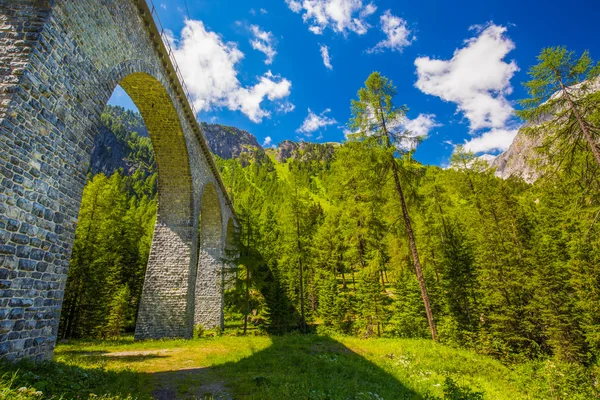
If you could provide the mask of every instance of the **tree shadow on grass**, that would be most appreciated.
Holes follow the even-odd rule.
[[[147,374],[139,373],[129,370],[113,371],[98,367],[83,367],[70,365],[66,363],[53,361],[35,362],[25,360],[16,363],[0,362],[0,387],[2,393],[8,393],[8,399],[12,393],[18,393],[18,388],[25,387],[32,388],[43,393],[42,399],[87,399],[92,394],[100,396],[107,395],[115,399],[126,399],[130,398],[151,399],[149,386],[152,378]]]
[[[269,347],[240,360],[211,366],[152,373],[137,372],[129,370],[112,371],[93,367],[95,361],[103,358],[112,361],[120,356],[93,353],[90,357],[90,367],[74,366],[63,362],[0,364],[0,376],[7,372],[19,371],[17,380],[13,386],[29,386],[41,391],[48,397],[55,395],[65,399],[88,398],[90,394],[115,396],[124,399],[128,396],[140,399],[156,398],[160,400],[181,399],[331,399],[357,400],[370,399],[424,399],[425,397],[406,386],[380,367],[333,339],[326,336],[292,334],[271,337],[272,343]],[[169,357],[168,353],[162,354],[129,355],[130,352],[123,352],[128,362],[160,357]],[[73,351],[72,357],[86,358],[85,352]],[[128,357],[140,357],[133,360]]]
[[[157,373],[152,375],[162,386],[155,394],[159,398],[258,399],[262,400],[275,399],[423,399],[424,397],[401,383],[394,377],[378,366],[329,337],[313,335],[287,335],[272,337],[273,342],[271,346],[237,362],[230,362],[207,368],[190,369],[186,371]],[[197,382],[197,387],[190,386],[189,382]]]

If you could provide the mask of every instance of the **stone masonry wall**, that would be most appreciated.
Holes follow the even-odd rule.
[[[198,268],[195,291],[195,312],[194,325],[200,324],[205,328],[211,329],[223,326],[223,297],[221,284],[223,269],[223,248],[222,239],[223,223],[221,217],[221,210],[220,201],[214,184],[208,182],[204,188],[200,210]]]
[[[136,330],[136,338],[191,337],[195,311],[194,293],[198,269],[204,270],[204,262],[198,262],[198,238],[203,236],[200,212],[203,190],[207,182],[213,182],[219,205],[218,221],[221,227],[234,216],[199,128],[186,101],[144,0],[0,0],[0,357],[8,359],[51,357],[55,342],[80,202],[90,159],[94,132],[100,121],[100,114],[117,84],[121,84],[140,110],[150,134],[156,154],[159,180],[159,203],[157,219]],[[214,233],[210,237],[224,245],[223,234]]]

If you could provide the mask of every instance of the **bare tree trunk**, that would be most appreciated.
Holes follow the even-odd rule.
[[[344,256],[340,255],[341,277],[342,276],[343,289],[346,289],[347,287],[345,275],[345,268],[342,257]]]
[[[304,301],[304,296],[303,273],[303,265],[302,260],[301,251],[298,252],[300,252],[299,263],[299,267],[300,291],[301,313],[301,319],[302,329],[305,334],[306,332],[305,308]],[[299,249],[300,249],[300,245],[298,242]]]
[[[391,156],[392,168],[396,188],[400,201],[404,220],[406,227],[411,252],[419,284],[431,334],[433,340],[437,342],[437,334],[430,303],[424,279],[413,232],[403,191],[399,179],[396,161],[393,156]]]
[[[437,333],[428,295],[422,271],[415,240],[405,199],[398,174],[398,166],[393,154],[390,154],[390,160],[396,188],[401,205],[403,217],[405,224],[409,241],[409,245],[422,297],[426,312],[431,335],[433,340],[437,342]],[[394,148],[386,125],[386,121],[381,102],[379,103],[379,109],[383,131],[384,131],[386,143],[388,148]]]
[[[245,293],[245,311],[244,320],[243,331],[243,335],[246,335],[247,331],[247,328],[248,316],[250,312],[249,307],[249,274],[250,274],[248,269],[246,266],[246,272]]]
[[[306,333],[305,307],[304,300],[304,293],[303,272],[302,253],[302,249],[300,231],[300,224],[298,212],[298,204],[296,204],[296,208],[295,212],[297,233],[297,248],[299,256],[299,269],[300,291],[301,313],[301,323],[303,332]],[[297,187],[296,190],[296,202],[297,200]]]

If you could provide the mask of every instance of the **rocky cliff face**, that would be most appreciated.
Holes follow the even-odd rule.
[[[340,143],[329,142],[331,143],[320,143],[300,142],[296,142],[288,140],[283,140],[278,146],[276,156],[277,161],[283,163],[292,158],[300,158],[305,161],[309,159],[317,159],[323,161],[330,161],[333,156],[335,148]]]
[[[118,140],[114,133],[104,125],[100,127],[98,134],[95,137],[90,168],[90,172],[94,175],[103,172],[106,176],[110,176],[117,170],[121,168],[126,175],[132,175],[137,168],[138,164],[129,159],[131,150],[127,144],[122,141]]]
[[[512,176],[516,176],[520,177],[528,183],[532,183],[541,176],[541,172],[534,167],[535,163],[541,161],[540,156],[536,150],[537,147],[541,145],[542,138],[532,138],[526,135],[521,129],[514,139],[512,143],[506,151],[491,159],[487,160],[492,168],[496,168],[495,175],[501,178],[506,179]]]
[[[496,168],[496,176],[506,179],[511,176],[519,176],[529,183],[536,181],[544,172],[544,165],[547,164],[542,156],[535,149],[542,145],[543,140],[541,137],[535,138],[526,135],[522,127],[508,149],[493,159],[489,161],[490,166]],[[587,81],[570,87],[570,92],[572,96],[588,95],[600,91],[600,78],[594,81]],[[556,92],[552,97],[552,99],[562,96],[562,92]],[[545,116],[541,122],[553,118],[552,114]],[[537,168],[533,166],[537,164]]]
[[[237,158],[242,153],[246,151],[254,151],[262,148],[254,136],[246,131],[233,127],[216,124],[201,123],[207,142],[213,154],[225,159]]]
[[[132,175],[139,167],[148,172],[154,171],[155,165],[147,130],[140,114],[123,108],[108,105],[105,109],[101,118],[102,123],[94,137],[94,144],[90,166],[90,171],[92,175],[103,173],[107,176],[111,176],[117,169],[122,169],[125,175]]]

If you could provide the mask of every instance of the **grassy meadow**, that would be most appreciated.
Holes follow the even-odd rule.
[[[58,344],[53,362],[39,365],[28,364],[4,365],[0,393],[0,399],[44,399],[48,398],[79,399],[95,398],[118,399],[389,399],[589,399],[597,395],[592,386],[586,387],[584,374],[575,367],[559,366],[547,361],[507,367],[497,360],[468,351],[433,343],[429,340],[397,339],[367,339],[313,335],[287,335],[278,337],[258,336],[236,337],[231,336],[207,337],[199,339],[134,342],[130,337],[112,341],[74,341]]]

